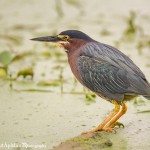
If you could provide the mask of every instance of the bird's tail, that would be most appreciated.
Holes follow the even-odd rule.
[[[145,98],[149,100],[150,100],[150,84],[147,80],[148,85],[147,92],[148,90],[147,95],[144,95]]]

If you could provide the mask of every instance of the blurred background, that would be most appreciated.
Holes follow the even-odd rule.
[[[146,0],[124,0],[94,0],[90,1],[82,0],[32,0],[28,1],[24,0],[1,0],[0,3],[0,96],[1,94],[0,103],[0,144],[5,143],[21,143],[25,142],[31,144],[41,144],[46,145],[45,149],[49,149],[67,139],[79,135],[82,131],[90,129],[99,124],[111,110],[112,105],[103,100],[92,93],[86,90],[76,81],[71,72],[68,64],[66,55],[63,49],[49,43],[43,43],[30,41],[31,38],[50,35],[57,34],[64,30],[73,29],[81,30],[96,40],[116,47],[131,58],[141,69],[144,73],[150,82],[150,1]],[[136,149],[140,146],[149,149],[150,131],[147,132],[150,122],[148,118],[150,117],[150,102],[140,97],[128,103],[129,113],[121,119],[127,127],[121,134],[123,148],[130,149]],[[138,133],[137,138],[133,138]],[[142,144],[140,138],[143,137]],[[11,148],[14,150],[19,150],[16,148]]]

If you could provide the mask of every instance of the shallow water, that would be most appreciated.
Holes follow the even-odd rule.
[[[13,0],[1,0],[0,3],[0,51],[8,50],[14,55],[31,52],[28,56],[21,59],[10,64],[8,68],[8,73],[14,78],[21,69],[32,67],[34,72],[33,81],[30,77],[26,79],[19,77],[16,81],[0,80],[0,113],[0,144],[4,143],[9,144],[14,143],[18,144],[25,143],[36,145],[46,145],[46,149],[50,149],[64,141],[96,126],[109,114],[113,106],[107,102],[97,97],[95,102],[87,106],[82,86],[78,83],[76,89],[74,86],[74,79],[69,67],[66,62],[67,58],[63,49],[47,44],[35,42],[28,40],[34,37],[53,34],[68,29],[78,29],[84,31],[92,37],[97,40],[117,47],[126,54],[139,66],[150,82],[150,61],[149,46],[143,44],[149,39],[150,34],[150,30],[149,26],[150,22],[150,2],[145,0],[133,1],[129,0],[125,1],[118,0],[114,1],[92,0],[94,1],[77,1],[77,3],[71,3],[71,1],[57,1],[47,0],[43,1],[37,0],[25,1]],[[150,133],[150,112],[140,113],[136,113],[140,111],[150,110],[150,102],[146,100],[142,101],[139,100],[137,104],[133,101],[127,103],[129,109],[126,115],[120,119],[126,127],[120,131],[116,138],[122,138],[122,142],[114,140],[112,149],[120,149],[121,144],[123,144],[125,149],[134,149],[138,150],[145,149],[149,149]],[[130,16],[130,11],[134,11],[136,15],[135,25],[137,26],[136,31],[132,39],[126,36],[123,38],[124,32],[128,25],[127,22]],[[57,86],[40,86],[36,84],[41,81],[55,81],[59,81]],[[60,75],[63,75],[63,90],[69,94],[61,94],[61,88]],[[139,50],[136,48],[141,41],[144,46]],[[80,94],[71,94],[73,88],[77,92],[83,92]],[[15,150],[22,150],[26,148],[9,148]],[[0,147],[0,149],[8,149],[5,147]],[[37,149],[32,147],[27,149]],[[60,73],[63,67],[62,74]]]

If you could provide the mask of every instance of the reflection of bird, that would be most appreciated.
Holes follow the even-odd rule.
[[[115,105],[115,107],[112,113],[95,129],[88,132],[83,132],[86,133],[93,132],[103,130],[108,131],[112,131],[114,126],[116,125],[116,121],[123,115],[127,112],[127,107],[124,101],[129,100],[134,97],[141,95],[146,98],[150,99],[150,86],[144,75],[140,69],[125,55],[117,49],[113,47],[106,44],[101,43],[94,40],[87,35],[80,31],[74,30],[68,30],[60,33],[59,35],[42,37],[31,39],[37,41],[51,42],[58,43],[65,48],[68,56],[68,61],[70,65],[71,69],[75,76],[80,82],[82,84],[89,89],[94,92],[99,96],[104,98]],[[123,107],[120,109],[120,105]]]

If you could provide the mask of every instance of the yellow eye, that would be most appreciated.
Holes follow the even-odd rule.
[[[65,41],[67,41],[70,37],[67,35],[58,35],[59,38]]]
[[[62,38],[65,40],[68,40],[69,38],[70,37],[66,35]]]

